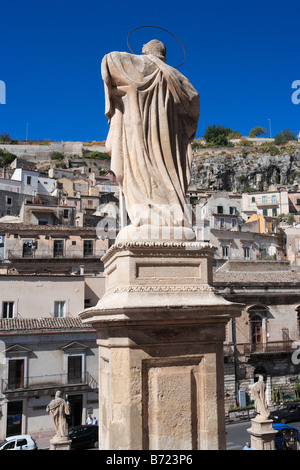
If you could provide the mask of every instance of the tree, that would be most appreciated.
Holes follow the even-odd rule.
[[[266,135],[267,133],[266,129],[263,128],[259,126],[254,127],[256,128],[251,129],[249,136],[250,137],[252,138],[257,137],[261,135]]]
[[[11,138],[9,134],[7,133],[2,133],[4,134],[0,134],[0,139],[2,142],[9,143],[11,140]]]
[[[18,157],[14,154],[6,151],[7,150],[0,149],[0,167],[7,167]]]
[[[228,136],[234,132],[229,128],[226,128],[223,126],[212,124],[214,125],[208,126],[203,137],[206,142],[215,144],[217,146],[227,146],[228,144]]]
[[[295,140],[296,140],[295,134],[296,133],[288,129],[284,129],[286,130],[282,130],[281,133],[276,135],[274,141],[276,145],[283,145],[290,141]]]

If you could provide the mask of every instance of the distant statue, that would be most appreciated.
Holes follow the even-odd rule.
[[[255,408],[259,416],[257,418],[260,420],[264,420],[268,419],[270,413],[267,407],[266,394],[265,392],[266,388],[262,375],[260,375],[258,381],[252,385],[249,386],[249,388],[253,394]]]
[[[193,155],[191,145],[196,133],[199,116],[199,95],[188,79],[177,70],[166,64],[166,48],[159,40],[152,40],[142,47],[143,56],[122,52],[112,52],[103,57],[101,69],[105,92],[105,113],[109,120],[110,127],[106,143],[106,147],[111,156],[111,168],[117,178],[126,203],[126,208],[134,228],[152,225],[163,227],[188,227],[191,231],[191,221],[186,210],[186,191],[190,181],[190,172]],[[137,230],[132,230],[131,235]]]
[[[57,391],[55,395],[55,399],[54,399],[47,405],[46,410],[50,415],[52,419],[56,432],[53,440],[57,440],[59,441],[68,439],[68,428],[66,416],[70,414],[70,407],[69,402],[64,400],[61,396],[61,392]]]

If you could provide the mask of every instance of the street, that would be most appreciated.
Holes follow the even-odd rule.
[[[227,450],[242,450],[246,442],[250,442],[250,436],[247,431],[251,426],[251,421],[246,421],[248,422],[243,422],[234,424],[230,424],[226,426],[226,432]],[[287,423],[290,425],[300,430],[300,422],[296,422],[294,423]]]

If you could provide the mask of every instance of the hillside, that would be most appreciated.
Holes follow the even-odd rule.
[[[201,189],[226,190],[226,191],[243,192],[260,191],[265,190],[271,185],[294,185],[300,182],[300,147],[296,146],[284,147],[277,147],[273,145],[268,147],[264,146],[258,147],[241,147],[209,149],[196,149],[191,171],[191,186]]]

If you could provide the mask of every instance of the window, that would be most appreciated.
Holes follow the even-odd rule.
[[[93,240],[84,240],[84,254],[83,252],[84,257],[93,255]]]
[[[224,245],[223,247],[222,245],[222,258],[224,259],[228,259],[229,255],[229,247],[228,245]]]
[[[250,247],[244,247],[244,259],[246,260],[250,260]]]
[[[24,359],[11,359],[10,361],[9,359],[8,378],[8,385],[9,389],[19,389],[24,387]]]
[[[229,208],[230,212],[230,216],[231,215],[237,214],[237,210],[236,207],[231,207]]]
[[[262,196],[262,203],[265,204],[267,203],[267,197],[266,196]]]
[[[276,204],[277,202],[276,195],[272,195],[272,204]]]
[[[297,199],[296,205],[300,205],[300,199]]]
[[[31,176],[27,176],[26,183],[27,185],[31,185]]]
[[[263,209],[263,215],[266,216],[268,215],[268,213],[267,209]]]
[[[232,227],[235,227],[237,223],[236,219],[232,219]]]
[[[217,206],[217,213],[219,214],[223,214],[223,206]]]
[[[11,197],[6,196],[6,205],[12,205],[12,201]]]
[[[255,202],[255,197],[252,197],[251,200],[252,203]]]
[[[24,240],[23,243],[23,247],[22,256],[25,257],[32,257],[32,250],[33,244],[32,240]]]
[[[53,256],[56,257],[62,257],[63,255],[63,240],[54,240],[54,247]]]
[[[272,211],[272,216],[276,217],[277,215],[277,208],[273,208]]]
[[[22,425],[23,405],[23,401],[9,401],[7,404],[7,436],[19,435],[23,433],[21,431],[22,429]],[[16,441],[13,441],[13,445],[14,443]]]
[[[252,344],[257,344],[262,343],[262,318],[258,315],[253,315],[250,321],[251,323],[251,340]]]
[[[68,209],[64,209],[63,215],[64,219],[67,219],[69,216],[69,210]]]
[[[297,330],[298,340],[300,337],[300,307],[299,305],[296,309],[297,315]]]
[[[68,358],[68,383],[81,383],[82,381],[82,356],[80,355],[76,356],[70,355]]]
[[[55,301],[54,304],[54,317],[60,318],[65,317],[66,313],[66,302],[64,301]]]
[[[14,314],[14,302],[12,301],[4,301],[2,304],[2,318],[6,319],[11,318],[13,318]]]

